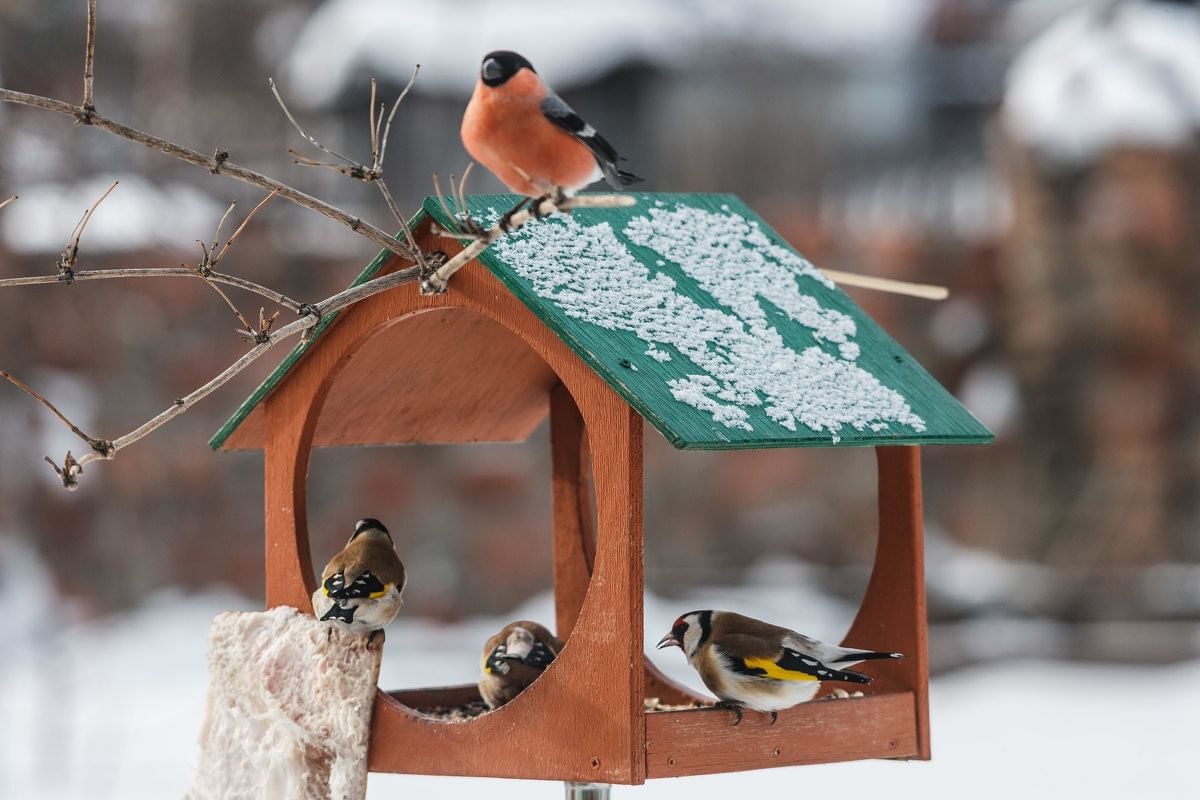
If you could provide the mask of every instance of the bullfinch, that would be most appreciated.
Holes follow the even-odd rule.
[[[333,623],[346,630],[357,632],[369,632],[372,639],[397,615],[402,603],[402,594],[406,584],[406,573],[387,528],[378,519],[366,518],[358,521],[346,546],[330,560],[323,570],[321,582],[311,597],[315,615],[322,621]]]
[[[469,154],[498,177],[512,192],[530,197],[538,197],[558,191],[567,197],[602,178],[616,190],[642,179],[620,169],[616,163],[621,159],[611,144],[544,83],[528,60],[513,51],[498,50],[487,54],[482,60],[479,80],[464,114],[461,129],[462,141]]]
[[[688,662],[699,674],[705,686],[736,714],[735,726],[741,721],[743,708],[770,713],[774,723],[777,712],[814,698],[822,681],[833,681],[866,684],[872,680],[866,675],[846,669],[865,660],[903,658],[902,654],[848,648],[821,642],[791,630],[742,615],[724,611],[703,610],[686,613],[675,620],[670,632],[659,641],[657,648],[676,646],[682,649]]]

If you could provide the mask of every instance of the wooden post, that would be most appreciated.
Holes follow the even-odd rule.
[[[905,659],[898,662],[866,662],[854,668],[872,676],[873,681],[868,690],[872,694],[906,690],[912,692],[915,708],[917,759],[929,760],[927,629],[924,575],[923,530],[919,447],[914,446],[877,447],[879,508],[879,533],[873,571],[857,616],[844,640],[843,645],[905,653]]]

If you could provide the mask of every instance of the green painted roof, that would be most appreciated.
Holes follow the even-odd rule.
[[[637,205],[620,209],[581,209],[532,224],[498,241],[478,259],[519,299],[678,449],[700,449],[907,444],[982,444],[993,436],[842,291],[836,288],[734,195],[636,193]],[[209,442],[217,449],[334,319],[323,319],[313,340],[297,347]],[[519,199],[509,194],[468,197],[471,214],[485,222],[500,216]],[[430,216],[444,226],[450,223],[435,199],[427,198],[413,225]],[[385,250],[358,276],[357,283],[370,279],[389,258]]]

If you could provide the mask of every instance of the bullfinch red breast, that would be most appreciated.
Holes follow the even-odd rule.
[[[567,196],[602,178],[616,190],[642,179],[618,168],[619,157],[613,146],[545,84],[528,60],[513,51],[489,52],[482,60],[479,80],[465,112],[461,128],[462,141],[469,154],[498,177],[512,192],[532,197],[548,194],[558,188]]]

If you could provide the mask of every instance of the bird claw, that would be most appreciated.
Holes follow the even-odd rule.
[[[385,639],[385,635],[383,629],[377,629],[370,632],[367,639],[367,644],[369,648],[374,642],[377,636],[379,637],[381,647]]]
[[[769,724],[773,725],[776,724],[778,717],[778,712],[773,710],[768,713],[770,713],[771,721]]]
[[[735,715],[735,721],[733,722],[733,726],[740,724],[743,718],[743,712],[740,704],[729,701],[721,701],[715,704],[715,707],[726,708],[732,711]]]

